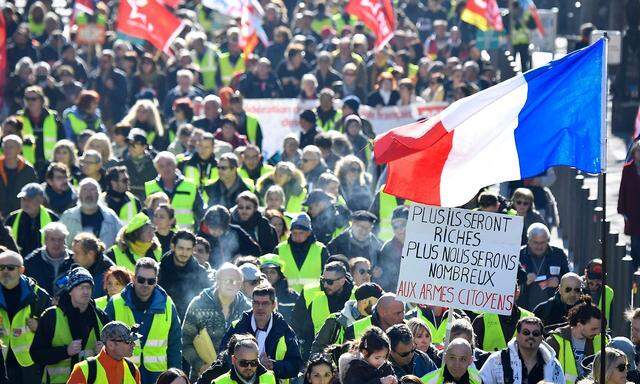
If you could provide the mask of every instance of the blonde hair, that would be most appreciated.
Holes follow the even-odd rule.
[[[530,210],[533,210],[534,196],[531,190],[527,188],[517,188],[513,193],[511,198],[511,202],[515,202],[518,199],[525,199],[525,200],[530,202],[531,203],[530,208]]]
[[[612,373],[614,369],[616,369],[615,363],[617,359],[622,357],[626,363],[628,363],[626,354],[619,349],[607,347],[605,350],[605,383],[608,383]],[[594,383],[596,384],[600,384],[601,355],[598,351],[593,362],[593,367],[591,375]]]
[[[148,122],[148,123],[152,124],[158,136],[164,136],[164,127],[160,115],[159,109],[153,101],[145,99],[142,99],[137,101],[129,110],[126,116],[122,119],[121,123],[126,123],[134,127],[135,126],[137,111],[141,108],[147,111],[150,111],[152,116],[152,121]]]
[[[416,318],[412,318],[407,321],[407,325],[411,331],[412,335],[416,337],[419,330],[423,329],[430,336],[428,337],[432,337],[431,332],[426,323],[421,318],[415,317]]]
[[[346,176],[350,167],[355,164],[360,170],[360,173],[358,181],[358,184],[363,185],[367,185],[365,166],[361,159],[354,155],[347,155],[338,161],[335,167],[336,171],[336,175],[341,185],[347,185],[346,180]]]
[[[107,162],[113,158],[113,154],[112,150],[111,141],[105,133],[100,132],[90,136],[86,143],[84,149],[84,153],[91,149],[98,151],[101,155],[102,159],[102,165],[104,166]]]

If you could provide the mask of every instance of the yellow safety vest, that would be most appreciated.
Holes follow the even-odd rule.
[[[144,255],[139,255],[134,253],[129,249],[123,251],[116,243],[112,247],[114,255],[114,261],[117,266],[120,266],[125,268],[132,272],[136,271],[135,270],[135,262],[144,257],[148,256],[148,252]],[[156,261],[160,261],[162,257],[162,251],[159,247],[153,250],[153,257]],[[134,262],[131,261],[129,256],[133,256]]]
[[[314,334],[317,334],[320,330],[322,326],[331,315],[332,315],[329,307],[328,298],[326,294],[321,290],[313,297],[311,304],[307,304],[307,308],[311,308],[311,316],[314,327]],[[355,285],[351,293],[350,299],[355,300]],[[306,300],[306,294],[305,297]]]
[[[94,300],[96,307],[104,311],[105,310],[108,303],[109,297],[106,295],[95,299]]]
[[[42,383],[53,384],[65,384],[71,373],[71,358],[67,358],[55,364],[48,365],[44,368]],[[66,347],[73,341],[67,317],[59,307],[55,307],[56,319],[54,334],[51,344],[54,347]],[[87,357],[93,356],[97,340],[98,340],[100,335],[96,335],[94,330],[92,329],[89,335],[84,351],[80,351]],[[98,329],[102,329],[103,325],[99,317],[95,316],[98,323]]]
[[[396,197],[383,191],[385,185],[382,185],[379,194],[379,211],[377,212],[379,221],[379,228],[378,237],[383,241],[387,241],[392,239],[394,235],[392,224],[391,224],[393,212],[398,205]]]
[[[556,356],[564,372],[566,384],[575,384],[578,378],[578,371],[571,341],[564,338],[558,333],[552,333],[553,337],[559,345],[559,349]],[[591,341],[594,351],[600,351],[601,338],[598,334],[592,341],[587,340],[587,343]]]
[[[195,184],[185,179],[179,182],[175,189],[175,193],[171,200],[171,204],[175,210],[176,225],[182,229],[193,229],[195,222],[195,215],[193,210],[193,206],[196,198],[197,190]],[[163,190],[156,179],[145,182],[145,195],[148,196],[156,192],[163,191]]]
[[[6,361],[9,348],[11,349],[21,367],[28,367],[34,364],[29,352],[35,333],[27,326],[27,321],[31,316],[31,305],[26,305],[15,314],[11,322],[7,312],[4,308],[0,308],[0,315],[2,334],[0,339],[2,342],[2,353]],[[34,292],[37,295],[39,287],[35,285]]]
[[[92,357],[88,359],[80,362],[76,364],[81,370],[84,376],[86,382],[88,382],[89,372],[89,361],[95,362],[96,366],[96,374],[94,383],[102,384],[103,383],[109,383],[108,377],[105,369],[100,363],[99,359],[96,357]],[[119,362],[123,367],[124,376],[123,379],[122,384],[135,384],[137,383],[134,376],[134,372],[131,372],[124,359]]]
[[[65,117],[69,120],[71,128],[75,135],[78,135],[84,131],[88,128],[88,124],[73,113],[69,111]],[[100,125],[100,120],[96,118],[94,125],[90,128],[97,131]]]
[[[445,367],[444,366],[436,370],[428,373],[423,376],[420,380],[425,384],[442,384],[444,381],[444,371]],[[481,384],[482,382],[479,371],[475,367],[470,366],[467,370],[469,375],[469,380],[470,384]]]
[[[484,335],[482,341],[481,348],[486,351],[497,351],[506,348],[509,340],[505,340],[504,333],[497,314],[487,312],[482,314],[482,318],[484,326]],[[533,317],[534,314],[520,307],[520,319],[527,317]],[[515,337],[517,330],[516,330],[511,337]]]
[[[213,48],[209,47],[205,47],[205,52],[201,59],[194,53],[192,57],[193,62],[199,66],[201,75],[202,84],[205,90],[209,91],[213,90],[217,87],[216,78],[216,73],[218,69],[216,61],[216,53]]]
[[[267,164],[263,164],[260,170],[260,173],[258,177],[261,177],[268,173],[273,172],[274,168],[273,166]],[[245,168],[238,168],[238,173],[243,180],[252,180],[247,171]]]
[[[443,343],[446,336],[446,329],[448,321],[448,317],[443,317],[439,327],[436,328],[436,326],[424,316],[422,312],[419,308],[415,308],[409,313],[409,317],[411,317],[413,311],[416,313],[418,318],[422,319],[426,324],[430,331],[432,339],[432,343],[437,344]]]
[[[342,117],[342,113],[340,110],[336,110],[334,115],[333,118],[331,118],[323,122],[319,119],[318,120],[318,125],[322,130],[326,132],[330,130],[335,130],[335,127],[337,123]],[[316,113],[318,112],[319,108],[316,108]]]
[[[302,188],[304,189],[297,195],[286,196],[287,200],[285,210],[290,213],[298,213],[302,212],[303,204],[307,193],[306,188]]]
[[[610,318],[610,315],[611,307],[614,296],[614,291],[610,286],[606,285],[605,284],[604,288],[606,291],[606,306],[605,317],[609,322]],[[601,296],[599,300],[598,307],[601,311],[603,310],[602,295]]]
[[[56,121],[56,112],[47,109],[48,114],[43,123],[43,147],[45,160],[53,159],[53,151],[58,139],[58,127]],[[23,138],[31,137],[34,143],[34,148],[33,152],[29,151],[25,152],[24,156],[31,164],[35,164],[35,138],[31,122],[27,115],[24,114],[24,111],[17,112],[23,123],[22,134],[23,132]]]
[[[39,215],[40,221],[40,229],[42,229],[53,220],[44,206],[40,206],[40,211]],[[18,241],[19,231],[19,224],[23,211],[22,209],[16,211],[17,213],[11,229],[12,235],[16,242]],[[45,245],[45,235],[41,230],[41,239],[40,246]]]
[[[203,174],[197,166],[189,165],[185,165],[183,171],[184,177],[196,185],[196,187],[203,187],[215,183],[219,179],[219,175],[218,168],[210,163],[207,165],[207,169]]]
[[[275,384],[276,380],[274,375],[272,371],[267,371],[258,377],[259,384]],[[215,384],[239,384],[234,380],[232,379],[229,372],[219,377],[212,382]]]
[[[245,70],[245,64],[241,55],[238,59],[235,64],[232,64],[230,58],[230,52],[225,52],[219,55],[219,60],[220,66],[219,68],[221,81],[223,86],[228,86],[233,78],[237,73],[243,73]]]
[[[33,35],[35,37],[39,37],[43,35],[45,31],[45,25],[44,21],[40,23],[35,22],[30,16],[28,19],[28,23],[29,29]]]
[[[256,116],[252,114],[246,113],[246,130],[247,138],[249,142],[255,145],[257,145],[258,121],[257,116]]]
[[[367,316],[363,318],[356,321],[352,324],[354,332],[354,339],[359,339],[364,333],[368,328],[372,326],[372,321],[371,316]]]
[[[131,192],[127,191],[125,193],[129,200],[128,202],[123,205],[120,209],[118,213],[119,218],[125,227],[130,221],[138,212],[135,196]],[[101,196],[104,201],[107,192],[103,192]]]
[[[321,243],[317,241],[310,246],[304,262],[299,270],[292,254],[291,247],[288,242],[280,243],[277,247],[277,254],[281,256],[284,262],[284,266],[282,268],[282,272],[289,282],[289,287],[297,292],[301,292],[304,286],[310,284],[317,283],[322,273],[322,259],[321,261],[322,250],[326,247]]]
[[[332,17],[332,21],[335,29],[338,34],[342,32],[346,25],[354,26],[357,22],[357,18],[351,15],[349,17],[348,23],[345,23],[344,19],[340,13],[333,16]]]
[[[140,340],[137,340],[131,359],[137,366],[143,365],[149,372],[162,372],[168,369],[167,359],[168,337],[171,326],[172,316],[172,307],[173,303],[171,298],[167,295],[165,309],[164,313],[158,313],[154,314],[151,326],[144,347],[140,347]],[[112,297],[115,320],[121,321],[132,327],[136,322],[132,311],[126,304],[120,293]]]

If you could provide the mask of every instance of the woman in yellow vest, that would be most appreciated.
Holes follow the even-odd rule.
[[[73,140],[82,132],[88,129],[98,132],[104,131],[104,127],[102,123],[100,111],[98,107],[100,98],[99,94],[92,90],[83,90],[78,96],[76,104],[66,109],[63,113],[62,123],[65,131],[65,136]]]
[[[303,174],[300,170],[296,168],[294,164],[289,162],[279,162],[273,172],[268,173],[261,177],[256,184],[259,195],[264,199],[267,189],[273,185],[277,185],[281,187],[285,193],[285,211],[292,213],[297,213],[302,211],[302,204],[306,196],[305,179]]]
[[[138,260],[144,257],[148,257],[160,261],[162,254],[161,245],[155,235],[154,229],[150,219],[147,215],[141,212],[135,215],[128,225],[122,228],[119,232],[116,238],[116,242],[106,254],[116,265],[124,267],[131,271],[134,271],[135,265]]]
[[[124,267],[116,266],[111,266],[104,275],[102,283],[103,291],[107,294],[94,300],[97,307],[105,311],[109,298],[121,292],[133,279],[133,273]]]
[[[121,123],[126,123],[133,127],[142,129],[146,132],[147,140],[154,148],[162,149],[166,148],[176,135],[168,135],[161,120],[159,109],[152,100],[142,99],[137,101],[130,109],[126,116],[122,119]]]
[[[72,270],[57,283],[65,287],[59,297],[58,304],[45,310],[39,320],[37,329],[29,352],[34,362],[44,367],[42,383],[55,384],[65,384],[71,373],[73,365],[80,360],[97,355],[101,348],[100,341],[100,330],[109,320],[103,311],[97,310],[91,296],[94,281],[90,273],[82,267],[77,267]]]

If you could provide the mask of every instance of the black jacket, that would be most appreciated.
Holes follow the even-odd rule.
[[[296,303],[300,295],[295,291],[289,288],[287,279],[282,276],[274,286],[276,292],[276,296],[278,303],[278,311],[283,317],[287,323],[291,323],[293,314],[293,310]]]
[[[385,362],[382,366],[377,369],[361,358],[357,358],[349,362],[343,377],[342,384],[380,384],[380,379],[386,376],[395,374],[393,367],[389,362]]]
[[[199,294],[202,290],[211,286],[211,282],[207,270],[198,263],[192,256],[184,267],[180,267],[175,264],[173,250],[163,256],[160,262],[159,280],[158,283],[167,293],[173,300],[180,318],[183,319],[189,304],[194,297]]]
[[[561,299],[560,294],[556,292],[554,296],[547,300],[537,305],[533,311],[535,316],[541,319],[544,323],[545,327],[554,328],[557,326],[567,322],[566,316],[568,312],[573,306],[564,303]]]
[[[216,238],[202,231],[197,234],[203,237],[211,244],[211,251],[209,261],[212,268],[218,268],[223,262],[231,262],[236,255],[248,256],[249,255],[261,255],[260,247],[240,226],[233,224],[229,224],[227,231],[218,238]]]
[[[236,205],[236,200],[239,194],[245,191],[249,191],[251,190],[247,184],[238,176],[235,183],[229,188],[226,187],[221,179],[219,179],[215,182],[205,187],[203,193],[207,195],[208,201],[207,206],[210,207],[214,205],[221,205],[229,209]]]
[[[317,134],[318,135],[321,131],[316,127],[318,126],[315,126],[311,128],[306,132],[307,133],[300,131],[300,142],[299,146],[301,150],[302,149],[309,145],[314,145],[314,140]]]
[[[316,238],[325,245],[330,242],[336,229],[346,227],[349,223],[350,212],[345,208],[339,205],[335,204],[328,207],[318,215],[311,219],[313,232]]]
[[[40,218],[39,214],[36,218],[32,218],[27,214],[21,210],[17,210],[10,214],[6,221],[6,226],[12,227],[19,213],[21,213],[20,218],[20,223],[18,223],[18,234],[16,242],[23,255],[27,255],[39,247],[44,246],[41,242],[42,237],[41,234]],[[46,209],[52,221],[59,221],[59,216],[50,209]]]
[[[273,370],[277,379],[284,379],[296,377],[302,365],[302,360],[298,344],[295,333],[278,312],[274,312],[272,316],[272,327],[265,341],[265,352],[269,358],[275,359],[277,344],[281,337],[284,337],[287,349],[283,360],[278,360],[274,362]],[[252,311],[248,311],[243,314],[241,319],[227,331],[218,350],[224,350],[223,346],[227,345],[230,337],[234,334],[239,334],[248,333],[256,336],[251,324]]]
[[[25,258],[24,263],[26,275],[35,279],[39,286],[43,288],[52,295],[56,295],[60,288],[54,288],[54,282],[61,276],[67,272],[72,263],[65,260],[60,265],[56,274],[56,272],[53,265],[48,262],[43,254],[45,252],[45,247],[42,247],[35,250]],[[71,252],[67,250],[66,253],[65,259],[71,259]]]
[[[261,79],[249,72],[242,75],[239,82],[239,89],[245,98],[279,98],[282,94],[282,88],[279,80],[274,74],[269,74],[268,78],[264,80]]]
[[[95,303],[91,300],[88,309],[81,315],[78,310],[72,306],[69,294],[65,291],[61,296],[57,307],[53,306],[45,310],[40,319],[30,350],[31,356],[35,363],[42,365],[48,365],[57,363],[68,358],[67,350],[67,346],[52,346],[56,321],[56,308],[60,308],[68,318],[72,340],[82,340],[83,347],[86,345],[90,332],[97,329],[96,336],[99,340],[101,328],[97,322],[98,318],[103,325],[110,321],[106,314],[101,310],[95,307]],[[71,358],[71,367],[78,362],[79,355],[76,355]]]
[[[382,241],[372,234],[370,234],[369,239],[362,242],[356,240],[352,235],[350,230],[346,230],[328,243],[327,247],[331,255],[338,254],[343,254],[350,259],[356,257],[363,257],[371,261],[372,265],[378,265],[377,257],[383,245]]]
[[[86,269],[91,273],[94,280],[94,284],[93,288],[92,297],[95,299],[106,295],[106,291],[103,288],[104,276],[110,267],[115,265],[114,261],[107,257],[103,253],[97,256],[96,262]],[[65,270],[70,270],[77,265],[72,258],[66,260],[63,264]]]
[[[231,208],[231,223],[238,225],[247,232],[247,233],[253,240],[257,242],[261,249],[262,254],[273,253],[279,242],[278,236],[274,228],[266,218],[257,210],[252,217],[247,221],[241,222],[237,211],[237,207]]]

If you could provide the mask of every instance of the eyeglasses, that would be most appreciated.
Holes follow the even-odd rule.
[[[520,331],[523,336],[530,336],[530,335],[536,338],[542,336],[542,333],[539,331],[532,331],[532,332],[526,329]]]
[[[406,357],[415,352],[415,348],[414,348],[409,351],[402,353],[396,352],[399,356],[403,358]]]
[[[157,278],[146,278],[139,276],[137,276],[136,279],[137,283],[140,284],[146,284],[152,286],[156,284],[157,282]]]
[[[527,201],[518,200],[516,201],[515,202],[516,205],[520,205],[527,206],[531,204],[531,202]]]
[[[330,279],[322,277],[320,280],[321,285],[322,284],[325,284],[329,286],[333,285],[334,283],[335,282],[343,278],[344,277],[340,277],[335,279]]]
[[[243,368],[252,367],[254,368],[258,366],[258,361],[257,359],[255,360],[240,360],[238,361],[238,365]]]
[[[616,369],[620,372],[626,372],[624,371],[628,370],[628,364],[626,363],[622,363],[618,365],[617,364]]]
[[[242,282],[234,279],[222,279],[218,281],[224,285],[238,285]]]
[[[112,340],[112,342],[117,343],[134,344],[136,342],[133,340],[128,340],[119,339],[115,340]]]
[[[564,289],[566,293],[571,293],[569,292],[573,291],[577,293],[581,293],[582,292],[582,288],[580,287],[565,287],[565,289]]]
[[[10,272],[12,272],[21,267],[17,265],[0,265],[0,271],[4,271],[6,270]]]
[[[371,275],[372,271],[370,269],[366,269],[362,268],[357,270],[358,273],[361,274],[361,275],[367,273],[365,274]]]

